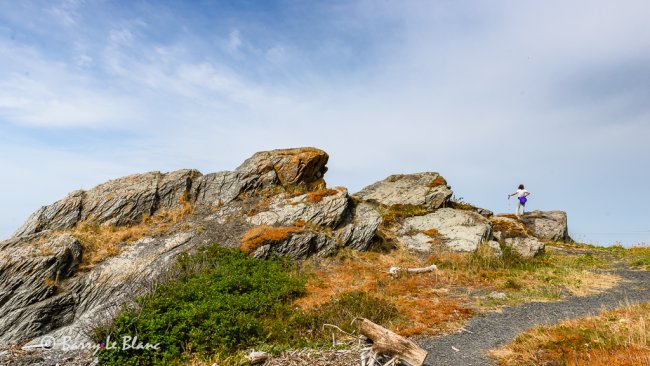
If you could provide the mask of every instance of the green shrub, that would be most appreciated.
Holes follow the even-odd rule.
[[[273,325],[280,319],[286,319],[292,314],[291,301],[304,291],[305,279],[296,273],[289,261],[280,259],[264,261],[251,258],[238,251],[213,245],[192,256],[182,255],[174,270],[173,281],[160,286],[151,293],[137,299],[135,308],[125,308],[110,327],[96,330],[96,337],[102,343],[108,335],[120,345],[124,336],[137,336],[140,342],[160,345],[160,350],[104,349],[99,352],[99,359],[102,364],[113,365],[165,365],[182,363],[190,352],[203,356],[216,353],[229,352],[266,342],[283,342],[294,337],[294,331],[277,332]]]

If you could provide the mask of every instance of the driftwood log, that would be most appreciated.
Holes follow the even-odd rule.
[[[359,327],[360,333],[373,341],[372,350],[376,355],[384,355],[398,359],[412,366],[422,366],[427,355],[426,351],[413,342],[393,332],[366,319],[362,319]]]
[[[415,268],[391,267],[388,272],[393,275],[393,274],[397,274],[399,272],[420,273],[432,272],[438,269],[436,265],[434,264],[433,264],[427,267],[417,268]]]
[[[265,352],[260,352],[252,351],[248,357],[251,365],[257,365],[263,363],[267,361],[269,357],[269,354]]]

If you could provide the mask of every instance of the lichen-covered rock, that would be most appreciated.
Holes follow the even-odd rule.
[[[523,215],[522,219],[523,223],[531,233],[534,236],[541,240],[548,241],[572,241],[568,234],[567,215],[565,211],[533,211]]]
[[[489,219],[493,226],[492,233],[494,238],[499,242],[503,243],[505,239],[512,238],[525,238],[530,236],[530,235],[527,229],[521,221],[515,218],[503,216],[494,216]]]
[[[430,172],[403,175],[393,175],[381,181],[374,183],[353,195],[361,200],[380,204],[385,206],[400,205],[404,205],[421,206],[433,209],[441,207],[446,203],[453,193],[447,185],[447,182],[437,173]]]
[[[469,211],[447,208],[443,208],[427,215],[410,217],[403,220],[401,227],[397,233],[399,241],[407,246],[416,250],[422,251],[436,239],[441,243],[453,250],[458,251],[475,251],[482,242],[489,239],[491,231],[491,223],[485,218],[477,213]],[[422,233],[433,229],[437,233],[434,237]]]
[[[504,244],[513,249],[517,253],[524,258],[531,258],[544,252],[545,247],[544,243],[540,241],[534,237],[515,237],[513,238],[507,238],[504,240]]]
[[[295,148],[293,149],[282,149],[269,151],[259,152],[255,154],[244,162],[236,171],[246,174],[264,177],[270,180],[276,177],[280,184],[284,186],[304,184],[311,185],[316,184],[324,187],[323,177],[327,169],[326,165],[328,161],[329,157],[327,153],[319,149],[313,148]],[[267,186],[274,182],[264,182]],[[273,175],[266,174],[273,171]]]
[[[338,242],[343,246],[358,250],[367,250],[379,227],[382,222],[382,217],[371,205],[362,202],[356,205],[353,212],[350,213],[346,219],[346,223],[337,231],[336,237]]]
[[[321,198],[317,201],[310,200],[310,194],[302,195],[285,199],[282,195],[278,195],[268,209],[246,219],[254,225],[278,225],[289,226],[294,225],[298,222],[305,223],[309,223],[325,227],[336,227],[341,221],[348,207],[349,202],[349,198],[345,189],[332,190],[334,193]]]

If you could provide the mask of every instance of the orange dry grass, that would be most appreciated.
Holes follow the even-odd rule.
[[[604,366],[643,365],[650,365],[650,349],[647,344],[650,339],[650,304],[647,303],[602,313],[598,316],[566,321],[551,327],[540,327],[522,334],[509,345],[502,349],[493,352],[493,356],[497,359],[500,365],[533,365],[548,364]]]
[[[498,217],[502,217],[509,218],[517,220],[519,220],[519,217],[517,215],[513,214],[500,214],[496,216]]]
[[[389,326],[393,331],[406,336],[423,333],[436,334],[453,329],[463,320],[471,315],[471,310],[463,306],[459,299],[448,296],[445,278],[440,276],[435,272],[409,275],[404,273],[392,278],[386,271],[392,266],[405,267],[422,267],[430,265],[426,260],[400,250],[387,254],[368,252],[360,252],[346,251],[334,258],[322,259],[314,259],[306,263],[307,270],[313,274],[306,286],[306,295],[294,303],[304,309],[311,309],[328,302],[345,293],[353,291],[364,291],[395,304],[404,319]]]
[[[319,189],[319,190],[308,192],[305,201],[311,203],[316,203],[321,202],[324,197],[335,195],[339,192],[338,191],[334,189]]]
[[[244,252],[251,253],[262,244],[277,242],[288,238],[293,234],[303,232],[304,229],[297,227],[272,227],[264,225],[253,227],[244,234],[240,248]]]

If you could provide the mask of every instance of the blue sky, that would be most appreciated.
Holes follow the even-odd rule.
[[[353,192],[390,174],[437,170],[445,176],[459,198],[497,212],[514,211],[514,202],[505,198],[521,182],[532,192],[529,209],[560,209],[568,211],[571,234],[580,240],[602,244],[650,242],[650,194],[647,190],[650,130],[650,5],[645,1],[283,1],[14,1],[0,0],[0,162],[3,173],[0,185],[0,237],[8,237],[32,211],[80,188],[90,188],[108,179],[138,172],[196,167],[205,173],[232,169],[257,150],[313,145],[331,153],[328,184],[346,186]]]

